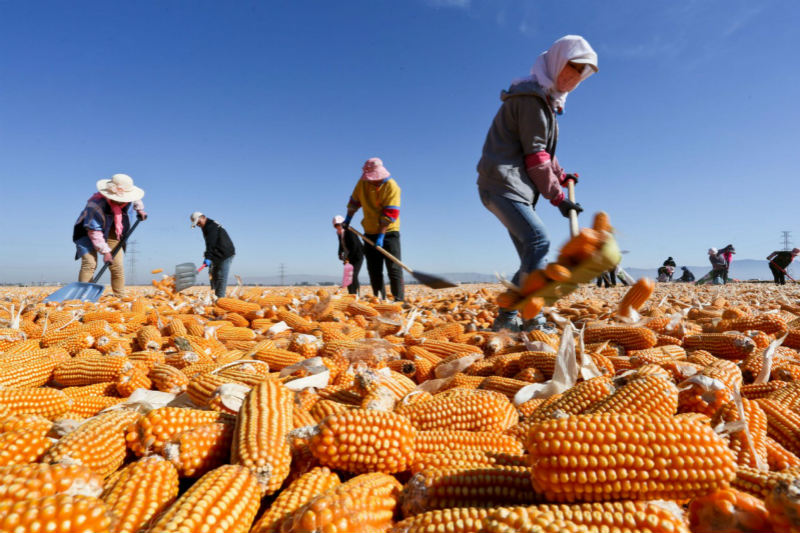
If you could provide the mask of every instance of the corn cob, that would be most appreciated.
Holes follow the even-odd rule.
[[[496,376],[490,376],[483,379],[478,388],[482,390],[490,390],[503,394],[511,400],[513,400],[514,396],[521,388],[530,384],[529,382],[508,377]]]
[[[62,386],[82,386],[101,382],[116,381],[122,373],[133,368],[127,357],[109,356],[90,356],[64,361],[56,366],[53,372],[53,381]]]
[[[151,389],[152,383],[146,372],[136,367],[134,367],[129,370],[122,372],[116,382],[116,389],[118,394],[122,397],[128,397],[137,389],[141,388],[146,389]]]
[[[50,448],[44,456],[43,461],[53,464],[78,464],[86,466],[99,475],[105,477],[111,474],[123,463],[126,453],[124,429],[127,425],[139,418],[139,414],[131,411],[118,410],[94,416],[70,433],[63,437]]]
[[[640,309],[652,294],[655,288],[655,284],[653,280],[649,278],[641,278],[630,287],[620,302],[617,311],[619,315],[627,316],[631,310],[636,310]]]
[[[149,350],[156,351],[160,350],[163,344],[163,339],[159,330],[155,326],[147,325],[140,328],[136,333],[136,340],[138,345],[141,350]]]
[[[788,328],[786,320],[777,314],[770,314],[765,313],[754,316],[749,316],[720,321],[717,325],[717,330],[721,332],[728,331],[741,331],[756,330],[761,331],[766,334],[774,334],[781,336],[786,333]]]
[[[298,478],[282,491],[268,509],[253,526],[251,533],[278,533],[280,524],[296,511],[311,501],[311,499],[339,485],[340,481],[338,476],[325,467],[316,467]]]
[[[726,488],[734,475],[736,467],[734,455],[712,429],[691,420],[677,419],[656,415],[632,415],[602,414],[567,418],[542,422],[531,429],[528,440],[528,450],[531,455],[533,489],[552,501],[600,501],[617,499],[648,498],[681,499],[687,498]],[[633,441],[629,441],[632,435],[639,436]]]
[[[613,413],[626,414],[660,414],[666,416],[671,416],[676,414],[678,406],[678,389],[670,379],[666,379],[660,375],[647,375],[632,379],[624,383],[619,382],[618,387],[612,394],[596,403],[584,411],[587,414]]]
[[[269,364],[269,368],[275,370],[280,370],[286,367],[297,363],[304,360],[304,356],[297,353],[281,349],[276,348],[272,349],[264,349],[259,351],[252,355],[253,359],[265,362]]]
[[[766,414],[767,418],[767,431],[768,435],[783,446],[792,453],[796,455],[800,452],[800,415],[789,410],[781,403],[775,400],[764,398],[756,401]]]
[[[426,454],[446,451],[467,450],[483,451],[497,453],[523,454],[523,444],[517,439],[509,435],[495,432],[485,432],[442,430],[432,430],[430,431],[418,431],[415,441],[415,454]]]
[[[407,469],[413,459],[416,430],[407,418],[399,414],[389,412],[354,409],[325,418],[319,425],[318,432],[311,437],[309,444],[312,454],[319,459],[322,465],[352,473],[380,472],[387,473],[401,472]]]
[[[185,390],[189,382],[188,378],[181,370],[169,365],[156,363],[148,375],[157,390],[170,393],[177,394]]]
[[[92,417],[96,415],[107,408],[125,401],[124,398],[105,396],[87,396],[73,399],[68,411],[61,416],[61,418],[79,420]]]
[[[91,496],[100,496],[103,488],[103,479],[85,467],[77,465],[26,464],[26,465],[0,467],[0,501],[20,501],[28,499],[35,499],[62,493]]]
[[[462,469],[457,468],[424,470],[412,476],[403,489],[402,512],[405,517],[436,509],[455,507],[490,507],[500,505],[531,503],[536,499],[531,489],[530,470],[526,467],[490,467],[488,468]]]
[[[396,509],[402,487],[398,481],[391,476],[380,473],[371,473],[357,476],[333,488],[313,499],[286,518],[282,524],[280,531],[290,531],[294,533],[339,532],[359,532],[370,533],[386,531],[392,524],[392,519]]]
[[[238,415],[232,448],[231,463],[244,465],[257,476],[266,493],[271,494],[278,489],[289,474],[291,458],[291,453],[287,436],[292,427],[293,394],[280,383],[274,380],[266,380],[255,386],[245,398]]]
[[[689,529],[682,519],[658,504],[639,501],[624,501],[575,504],[546,504],[527,507],[516,507],[493,510],[488,518],[498,517],[512,524],[523,523],[527,515],[551,514],[557,518],[588,528],[593,532],[636,533],[689,533]]]
[[[747,434],[742,430],[737,431],[730,434],[729,445],[736,455],[737,465],[742,466],[758,467],[759,463],[767,464],[767,452],[765,439],[767,438],[767,416],[756,402],[742,398],[743,410],[748,429]],[[716,428],[719,423],[734,422],[741,419],[736,405],[729,403],[721,408],[712,421],[712,426]]]
[[[18,465],[38,462],[51,445],[50,440],[38,430],[34,429],[19,429],[0,433],[0,466]]]
[[[493,391],[467,390],[454,389],[437,395],[430,401],[398,407],[396,412],[407,417],[418,430],[444,429],[449,430],[491,431],[502,432],[518,422],[519,416],[516,410],[507,398],[501,394]]]
[[[477,389],[486,377],[469,375],[462,373],[458,373],[453,376],[450,379],[440,392],[455,389],[464,389]]]
[[[587,343],[593,343],[609,341],[621,345],[627,350],[640,350],[654,347],[657,342],[656,334],[651,330],[643,327],[623,326],[602,326],[587,328],[584,333],[584,341]]]
[[[683,346],[687,351],[698,350],[705,350],[718,357],[729,359],[742,359],[748,356],[755,348],[755,342],[745,335],[716,333],[706,333],[702,334],[686,336]]]
[[[225,298],[218,298],[215,304],[219,307],[227,311],[243,314],[255,311],[259,311],[262,307],[257,303],[251,302],[233,298],[223,297]]]
[[[474,450],[459,450],[425,454],[416,454],[411,469],[412,474],[427,469],[449,469],[453,468],[464,469],[483,468],[499,466],[526,466],[525,458],[521,455]]]
[[[214,411],[172,407],[165,407],[152,410],[140,418],[133,424],[128,425],[125,430],[125,437],[128,447],[139,456],[143,456],[151,453],[161,453],[165,444],[175,436],[183,432],[205,424],[220,422],[232,423],[231,417]]]
[[[440,532],[475,533],[483,532],[483,519],[490,513],[491,509],[468,507],[439,509],[418,514],[396,523],[388,533],[436,533]]]
[[[246,468],[236,465],[225,465],[207,473],[194,484],[148,529],[148,533],[158,533],[198,531],[213,531],[217,533],[245,533],[249,531],[258,509],[261,493],[257,480]]]
[[[770,531],[771,527],[768,520],[767,510],[762,500],[744,492],[731,488],[717,491],[710,494],[693,499],[689,506],[689,522],[693,532],[741,532]]]
[[[61,362],[69,359],[69,354],[61,348],[47,348],[29,351],[19,354],[5,356],[0,360],[3,364],[0,370],[0,388],[17,388],[40,387],[46,384],[51,377],[54,369]]]
[[[60,494],[37,499],[29,499],[16,502],[6,501],[0,501],[0,531],[7,532],[47,531],[49,533],[71,533],[79,530],[72,527],[79,527],[81,532],[104,533],[111,533],[111,517],[102,501],[94,497],[75,495]]]
[[[796,468],[790,468],[779,472],[759,470],[755,468],[747,467],[739,467],[734,478],[731,482],[731,486],[736,489],[763,499],[767,497],[774,487],[781,481],[790,482],[800,475],[800,469]]]
[[[596,403],[606,399],[615,391],[610,376],[604,375],[581,382],[564,392],[554,401],[543,405],[529,416],[526,424],[538,422],[565,415],[580,414]]]
[[[628,353],[632,366],[636,367],[651,363],[659,364],[672,361],[678,359],[686,358],[686,352],[681,346],[673,345],[664,345],[642,350],[632,350]]]
[[[787,450],[777,442],[768,436],[764,437],[764,443],[766,450],[766,454],[768,465],[770,470],[779,471],[794,467],[800,467],[800,458]]]
[[[187,430],[176,435],[163,446],[163,454],[177,469],[181,477],[200,477],[207,472],[224,464],[230,456],[231,444],[234,426],[229,423],[210,423]]]
[[[50,420],[40,415],[23,414],[25,415],[9,415],[5,417],[0,417],[0,434],[11,431],[22,430],[32,430],[43,436],[48,433],[53,424]]]
[[[541,371],[533,367],[529,367],[522,370],[513,376],[513,378],[518,380],[525,381],[529,383],[537,383],[544,382],[545,378]]]
[[[8,414],[35,414],[52,419],[68,411],[72,401],[62,391],[48,388],[20,388],[18,389],[0,389],[0,409],[5,408]]]
[[[237,327],[232,326],[228,327],[223,327],[216,332],[216,338],[221,341],[229,341],[252,340],[254,339],[256,335],[254,331],[246,327]]]
[[[148,372],[157,364],[163,364],[167,361],[164,353],[160,351],[151,351],[141,351],[133,352],[127,356],[129,361],[136,366]]]
[[[173,503],[178,494],[178,473],[173,465],[159,456],[149,456],[132,463],[123,469],[113,482],[106,487],[102,499],[116,518],[114,529],[114,533],[136,533]]]
[[[554,514],[529,509],[525,512],[515,512],[514,508],[501,508],[489,514],[483,521],[482,533],[587,533],[591,530],[585,526],[576,524],[572,522],[557,518]]]

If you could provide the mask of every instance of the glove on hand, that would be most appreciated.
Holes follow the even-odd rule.
[[[204,259],[203,263],[206,267],[210,267],[211,265],[211,260],[209,259]]]
[[[343,229],[347,230],[347,229],[349,226],[352,219],[352,215],[347,215],[345,218],[343,223],[342,224]]]
[[[575,210],[577,214],[583,212],[583,209],[579,203],[574,203],[569,200],[565,198],[558,206],[558,208],[564,217],[569,218],[569,213],[571,210]]]
[[[379,234],[376,239],[375,242],[376,247],[380,247],[382,248],[384,244],[384,240],[385,234]]]
[[[146,212],[144,211],[137,211],[137,219],[141,221],[146,220],[148,216]]]
[[[567,186],[567,182],[571,180],[576,184],[578,183],[579,174],[575,173],[569,173],[564,176],[563,185]]]

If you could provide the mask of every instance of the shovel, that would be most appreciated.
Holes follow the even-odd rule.
[[[397,264],[409,273],[418,281],[422,284],[434,289],[439,289],[457,287],[457,284],[438,276],[413,270],[387,251],[381,247],[375,246],[375,244],[351,226],[348,226],[348,229],[361,238],[367,243],[371,245],[390,260]]]
[[[62,302],[68,300],[79,300],[84,301],[97,302],[102,294],[105,287],[97,282],[108,267],[110,263],[104,263],[98,274],[89,282],[73,282],[59,289],[44,299],[43,302]],[[141,220],[137,220],[134,224],[114,248],[111,253],[112,259],[125,244],[138,225]]]
[[[177,293],[185,289],[196,285],[197,274],[204,269],[206,265],[204,264],[197,268],[194,263],[189,262],[176,265],[174,277],[175,279],[175,289]]]

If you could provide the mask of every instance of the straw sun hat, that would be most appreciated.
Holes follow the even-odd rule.
[[[105,198],[122,203],[127,203],[136,201],[142,199],[145,193],[141,188],[135,186],[132,178],[125,174],[115,174],[109,179],[104,179],[97,181],[97,189]]]

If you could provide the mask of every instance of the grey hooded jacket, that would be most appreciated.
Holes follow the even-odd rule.
[[[547,96],[542,87],[534,81],[526,80],[512,85],[508,90],[501,93],[502,104],[493,121],[486,138],[477,168],[479,176],[477,182],[479,188],[519,202],[534,204],[539,192],[526,173],[525,156],[545,150],[553,159],[555,155],[558,133],[558,128],[555,114],[547,103]]]

